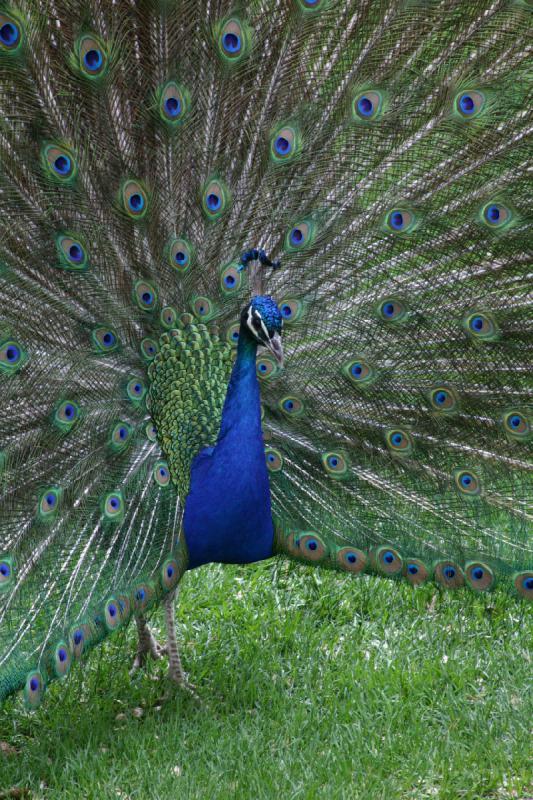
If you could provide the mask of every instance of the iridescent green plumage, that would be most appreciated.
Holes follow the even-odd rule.
[[[257,277],[239,269],[242,251],[258,245],[282,261],[282,269],[264,271],[284,321],[285,365],[261,350],[257,359],[277,552],[352,575],[371,572],[417,584],[430,579],[446,589],[490,590],[495,584],[531,600],[533,579],[530,367],[533,349],[527,259],[529,220],[527,182],[530,84],[526,49],[530,10],[525,2],[369,2],[255,0],[248,4],[181,2],[112,3],[35,0],[0,4],[0,521],[0,698],[22,687],[29,707],[36,707],[48,683],[110,633],[171,595],[188,562],[181,523],[193,458],[215,442],[239,331],[239,317]]]

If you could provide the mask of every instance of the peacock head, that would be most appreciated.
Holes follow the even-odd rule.
[[[282,324],[282,315],[275,301],[270,296],[258,295],[253,297],[251,301],[243,310],[241,314],[241,331],[245,332],[260,345],[269,349],[279,363],[283,364],[283,353],[281,340]]]

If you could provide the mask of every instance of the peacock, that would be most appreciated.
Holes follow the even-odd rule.
[[[29,708],[37,708],[48,686],[111,634],[135,620],[139,635],[134,667],[168,653],[170,679],[186,685],[175,632],[174,602],[184,572],[212,562],[246,564],[278,556],[354,575],[373,573],[418,585],[431,580],[444,589],[487,591],[496,585],[528,601],[533,597],[532,369],[533,355],[527,178],[531,99],[528,59],[531,4],[525,0],[179,0],[1,0],[0,16],[0,700],[21,689]],[[164,606],[168,642],[160,646],[149,628],[151,610]]]

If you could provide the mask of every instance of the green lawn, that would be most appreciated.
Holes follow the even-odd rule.
[[[341,798],[369,800],[470,800],[533,797],[530,730],[532,715],[530,643],[533,639],[531,610],[499,593],[478,597],[463,591],[446,595],[431,585],[415,590],[395,582],[366,577],[357,579],[289,564],[264,564],[246,568],[210,567],[185,576],[177,610],[184,665],[198,688],[200,703],[179,689],[168,692],[163,661],[130,679],[128,673],[134,650],[133,626],[62,683],[53,686],[38,713],[25,712],[20,696],[0,711],[0,738],[14,749],[0,755],[0,797],[8,796],[12,787],[28,787],[27,798],[161,799],[236,800]]]

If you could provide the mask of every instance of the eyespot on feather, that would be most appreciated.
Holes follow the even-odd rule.
[[[272,447],[267,447],[265,450],[265,457],[267,468],[270,472],[275,473],[280,472],[283,468],[283,458],[280,452],[276,449]]]
[[[396,428],[385,431],[385,442],[390,452],[402,457],[411,455],[414,448],[414,442],[412,436],[408,431]]]
[[[260,380],[266,381],[276,378],[280,371],[278,363],[273,357],[265,354],[257,358],[256,363],[256,374]]]
[[[301,417],[305,412],[304,402],[295,396],[286,396],[281,398],[278,405],[283,414],[288,418],[294,418]]]
[[[0,555],[0,595],[12,587],[15,577],[14,559],[7,555]]]
[[[99,354],[107,354],[115,352],[118,348],[119,344],[119,339],[114,329],[104,326],[98,326],[91,332],[91,336],[95,351]]]
[[[298,321],[303,316],[303,302],[294,298],[287,298],[280,301],[279,306],[280,311],[284,324],[290,324]]]
[[[146,216],[149,206],[149,201],[147,191],[140,181],[130,179],[124,182],[120,190],[120,206],[123,212],[132,220],[141,220]]]
[[[296,0],[300,10],[305,13],[322,11],[331,0]]]
[[[471,470],[460,469],[456,469],[453,474],[455,487],[462,496],[466,498],[475,498],[481,496],[481,484],[479,479],[475,473]]]
[[[53,419],[54,425],[64,432],[70,431],[75,424],[80,419],[81,411],[79,405],[73,401],[69,400],[63,400],[55,408]]]
[[[86,622],[82,622],[72,627],[69,636],[69,645],[73,658],[80,659],[90,646],[95,636],[94,630],[91,624]]]
[[[111,632],[121,627],[123,621],[120,606],[118,600],[113,595],[105,601],[103,608],[103,615],[106,629]]]
[[[363,92],[357,92],[352,102],[352,116],[355,121],[368,123],[377,121],[381,117],[383,108],[383,96],[378,90],[368,90]]]
[[[170,472],[168,464],[166,461],[160,460],[154,465],[153,470],[153,477],[155,481],[159,486],[164,487],[169,485],[170,481]]]
[[[27,674],[24,692],[25,704],[28,709],[34,710],[39,706],[43,698],[46,686],[45,678],[42,672],[38,670],[33,670]]]
[[[178,316],[176,311],[172,306],[167,306],[162,309],[160,316],[161,326],[166,330],[170,330],[174,328],[178,325]]]
[[[122,452],[127,449],[131,443],[132,433],[132,428],[126,421],[120,421],[114,425],[111,431],[109,442],[111,449],[115,452]]]
[[[197,296],[192,298],[191,304],[192,310],[197,319],[199,319],[205,322],[211,319],[215,312],[215,309],[210,299],[204,296]]]
[[[487,591],[493,588],[495,581],[495,577],[493,571],[485,564],[481,562],[468,562],[465,567],[465,577],[468,584],[474,591]]]
[[[408,558],[404,560],[402,572],[404,577],[413,585],[416,586],[426,582],[430,574],[430,570],[421,560],[414,558]]]
[[[293,160],[301,152],[302,144],[299,129],[291,125],[280,125],[272,133],[270,137],[270,158],[276,164],[282,164]]]
[[[70,669],[72,661],[72,655],[68,643],[62,640],[56,644],[53,651],[52,662],[54,672],[57,678],[65,678]]]
[[[454,108],[456,112],[462,119],[469,120],[473,119],[482,112],[486,101],[484,94],[477,90],[471,90],[459,92],[455,97],[454,102]]]
[[[321,459],[323,467],[328,475],[333,478],[337,479],[346,478],[349,474],[349,465],[345,456],[339,452],[333,451],[329,451],[321,454]]]
[[[307,561],[316,562],[323,561],[328,555],[329,550],[326,543],[314,532],[302,532],[299,538],[299,555]]]
[[[169,81],[158,89],[157,94],[157,104],[160,118],[165,125],[171,129],[175,129],[182,125],[187,118],[190,110],[190,95],[188,91],[185,87],[174,81]]]
[[[367,565],[368,559],[365,553],[359,549],[347,546],[337,550],[336,557],[337,564],[341,569],[354,574],[358,574],[364,571]]]
[[[221,22],[217,27],[216,36],[218,51],[224,63],[231,65],[241,62],[250,52],[252,38],[251,37],[251,30],[247,23],[235,16]]]
[[[143,280],[137,280],[134,286],[133,295],[134,301],[139,308],[144,311],[149,312],[153,311],[157,305],[158,299],[157,291],[154,286],[150,282]]]
[[[436,581],[445,588],[452,589],[463,587],[465,581],[463,571],[459,565],[451,561],[438,561],[434,566],[434,576]]]
[[[103,78],[108,71],[109,61],[107,47],[100,37],[94,35],[84,35],[77,40],[75,48],[77,67],[80,74],[92,80],[98,80]]]
[[[226,336],[226,341],[233,347],[237,347],[239,337],[240,323],[234,323],[227,329]]]
[[[194,254],[194,250],[188,239],[172,237],[168,246],[168,259],[171,266],[179,274],[184,274],[189,270],[193,262]]]
[[[385,230],[398,234],[407,234],[413,231],[417,222],[417,219],[413,211],[400,207],[394,208],[387,213],[385,219]]]
[[[372,565],[381,573],[388,576],[396,576],[402,573],[403,567],[403,561],[401,556],[397,550],[391,547],[385,545],[379,547],[372,551],[371,556]]]
[[[44,489],[39,493],[38,508],[38,518],[42,521],[49,521],[53,519],[57,513],[60,507],[61,495],[61,488],[52,486]]]
[[[59,262],[57,266],[62,269],[75,272],[82,272],[89,268],[89,262],[86,248],[80,237],[69,234],[59,234],[56,239],[56,245],[59,258]]]
[[[13,339],[0,341],[0,373],[11,375],[15,373],[25,364],[28,359],[27,353],[17,341]]]
[[[220,288],[225,295],[229,295],[241,289],[243,281],[243,271],[239,271],[237,264],[230,264],[222,268],[220,275]]]
[[[104,514],[105,518],[112,522],[119,522],[123,519],[125,507],[123,496],[120,491],[115,491],[107,494],[103,497],[101,502],[103,514]]]
[[[500,336],[500,332],[498,326],[494,317],[487,312],[477,311],[475,310],[468,313],[463,319],[463,327],[472,339],[480,341],[496,341]]]
[[[153,586],[147,582],[142,582],[135,587],[133,591],[134,608],[137,612],[146,610],[151,604],[155,596],[155,591]]]
[[[313,243],[316,232],[316,226],[309,220],[302,220],[294,223],[289,229],[285,238],[285,250],[288,252],[294,252],[305,249]]]
[[[505,412],[502,416],[501,423],[506,434],[513,440],[519,442],[528,442],[531,438],[532,432],[532,428],[530,420],[520,409],[512,409]]]
[[[161,585],[164,591],[172,591],[178,584],[180,576],[180,568],[178,562],[173,558],[168,558],[163,564],[160,573]]]
[[[24,29],[21,22],[14,13],[10,14],[3,10],[0,13],[0,54],[4,54],[12,56],[18,52],[24,39]]]
[[[215,221],[219,219],[229,207],[231,198],[229,190],[225,183],[221,179],[215,178],[207,182],[202,193],[202,208],[205,216],[210,220]]]
[[[442,414],[451,415],[456,413],[459,409],[459,399],[454,389],[449,386],[439,385],[430,390],[428,397],[430,403],[433,410]]]
[[[525,572],[516,573],[513,577],[513,584],[516,591],[519,596],[531,602],[533,599],[533,571],[523,571]]]
[[[61,184],[66,184],[73,183],[77,175],[77,161],[71,149],[63,145],[52,143],[45,143],[41,149],[41,163],[46,176]]]
[[[377,309],[379,318],[386,322],[397,323],[405,320],[407,313],[407,309],[404,302],[395,298],[387,298],[380,302]]]
[[[377,374],[373,366],[365,359],[361,357],[356,357],[345,364],[342,369],[343,373],[350,381],[353,385],[362,388],[369,386],[376,380]]]
[[[155,357],[159,351],[159,346],[156,340],[149,337],[147,337],[141,340],[140,347],[140,353],[143,359],[148,362],[152,361]]]
[[[488,203],[483,206],[480,212],[480,218],[482,222],[487,228],[495,230],[502,230],[509,227],[511,222],[513,221],[513,213],[509,207],[501,203],[493,201]]]
[[[139,378],[133,377],[128,382],[126,386],[126,394],[129,401],[135,406],[140,405],[145,396],[147,390],[144,381]]]

